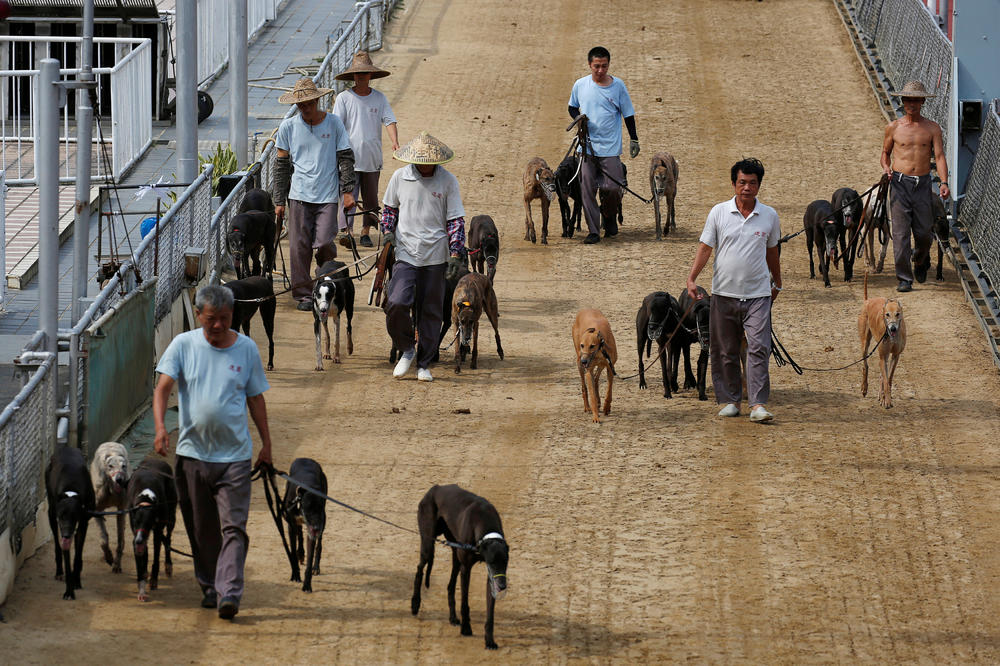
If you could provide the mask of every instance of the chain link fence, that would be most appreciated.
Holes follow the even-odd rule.
[[[995,104],[991,104],[987,110],[985,126],[980,138],[979,147],[966,184],[966,191],[960,210],[960,219],[967,230],[976,250],[980,263],[995,285],[1000,284],[1000,220],[1000,118]]]

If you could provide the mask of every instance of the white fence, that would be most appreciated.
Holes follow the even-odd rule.
[[[149,39],[95,38],[95,65],[93,72],[97,81],[95,115],[101,132],[94,131],[93,142],[98,148],[92,151],[92,175],[97,180],[117,179],[144,153],[151,143],[152,129],[151,47]],[[35,132],[35,78],[40,70],[33,68],[41,58],[56,57],[63,63],[80,61],[81,37],[32,37],[0,36],[0,118],[0,168],[5,172],[7,185],[27,185],[36,183],[34,152]],[[74,95],[67,95],[67,104],[60,110],[60,183],[74,183],[76,175],[76,127],[70,100]],[[59,74],[64,81],[80,75],[80,68],[62,68]],[[103,45],[114,45],[114,62],[102,62]],[[110,169],[103,156],[101,133],[110,153]],[[30,63],[28,68],[9,69],[22,63]]]
[[[228,62],[228,45],[230,0],[200,0],[197,4],[198,38],[198,76],[199,86],[209,81],[219,74]],[[247,9],[248,41],[267,23],[276,17],[278,0],[247,0]]]

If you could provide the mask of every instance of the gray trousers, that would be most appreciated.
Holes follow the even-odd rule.
[[[747,341],[747,373],[748,405],[766,404],[769,398],[769,359],[771,351],[771,296],[743,300],[713,294],[711,299],[710,320],[710,351],[712,380],[716,399],[719,404],[740,403],[742,395],[741,360],[740,355],[742,339],[745,333]]]
[[[356,202],[361,202],[362,210],[369,210],[378,206],[378,191],[380,176],[380,171],[365,172],[355,171],[356,178],[353,196]],[[345,212],[342,207],[338,209],[338,227],[342,230],[346,229],[353,233],[354,216],[348,217],[345,213],[354,213],[357,209],[357,204]],[[373,212],[363,215],[363,229],[366,233],[370,227],[378,225],[378,218]]]
[[[446,264],[417,267],[401,261],[396,261],[393,266],[386,306],[386,324],[387,330],[396,347],[403,352],[413,349],[415,345],[413,320],[411,314],[411,309],[415,310],[418,322],[419,346],[417,358],[417,368],[428,368],[432,362],[438,347],[443,318]]]
[[[251,498],[251,464],[250,460],[231,463],[212,463],[177,455],[175,474],[179,503],[192,551],[196,579],[203,589],[214,588],[220,598],[229,597],[241,599],[244,588],[244,569],[249,540],[246,530]]]
[[[916,178],[893,172],[890,185],[891,201],[891,222],[894,258],[897,279],[914,282],[913,266],[929,262],[929,254],[932,241],[933,210],[931,200],[933,194],[930,187],[931,178],[929,174]],[[913,237],[914,249],[911,256],[911,232]]]
[[[301,285],[292,290],[292,295],[295,300],[306,300],[311,298],[312,284],[301,284],[312,279],[311,269],[314,250],[333,240],[336,234],[337,222],[337,211],[340,207],[339,201],[330,203],[310,203],[289,199],[287,209],[290,270],[292,285]]]
[[[617,234],[617,208],[622,196],[622,188],[607,177],[606,173],[620,182],[624,182],[624,176],[621,162],[618,156],[586,158],[581,167],[581,195],[583,199],[583,210],[590,234],[600,234],[603,209],[611,235]],[[600,192],[601,204],[597,201]]]

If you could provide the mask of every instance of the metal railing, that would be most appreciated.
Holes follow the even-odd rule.
[[[198,79],[200,87],[215,78],[228,64],[228,34],[230,2],[223,0],[200,0],[197,4],[198,38]],[[278,0],[247,0],[247,12],[248,40],[251,40],[264,25],[276,17]]]
[[[111,155],[110,171],[102,156],[100,132],[95,132],[93,143],[99,147],[93,151],[92,166],[93,178],[107,180],[120,178],[149,147],[152,136],[151,47],[149,39],[94,38],[96,65],[93,69],[97,82],[95,113],[100,131],[111,132],[102,138]],[[34,185],[36,181],[34,152],[36,119],[35,81],[39,70],[34,67],[41,58],[55,57],[63,63],[80,62],[81,37],[34,37],[0,36],[0,168],[5,172],[7,185]],[[75,183],[76,163],[75,156],[76,130],[72,106],[69,102],[60,111],[60,183]],[[102,62],[103,52],[101,45],[114,45],[114,62]],[[80,68],[61,68],[60,75],[63,80],[72,79],[80,74]],[[27,68],[10,68],[27,63]]]
[[[6,199],[7,187],[4,178],[4,174],[0,170],[0,314],[5,312],[7,282],[6,277],[7,273],[6,268]]]

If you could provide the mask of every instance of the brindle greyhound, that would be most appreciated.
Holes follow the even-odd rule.
[[[440,536],[457,545],[452,546],[452,571],[448,586],[449,618],[452,625],[461,625],[461,635],[472,635],[468,598],[471,570],[475,563],[483,560],[487,569],[487,609],[484,635],[486,649],[498,649],[493,634],[495,601],[502,598],[507,588],[507,571],[509,551],[498,512],[487,500],[455,485],[435,486],[427,492],[418,505],[417,519],[421,539],[420,558],[414,581],[414,590],[411,602],[411,613],[417,616],[421,602],[421,579],[428,588],[434,559],[435,539]],[[455,601],[456,579],[461,575],[461,622],[456,614]],[[426,578],[423,570],[426,564]]]
[[[488,215],[477,215],[471,219],[468,237],[468,250],[474,270],[479,273],[486,273],[491,283],[494,282],[499,253],[499,234],[493,219]]]
[[[524,190],[524,204],[526,213],[525,224],[525,240],[535,243],[536,239],[535,227],[532,219],[530,203],[535,199],[540,199],[542,218],[542,233],[541,244],[547,244],[547,232],[550,202],[556,197],[556,190],[555,175],[542,157],[534,157],[529,161],[523,178]]]
[[[663,234],[668,234],[671,229],[676,230],[675,213],[675,202],[678,174],[678,166],[676,161],[670,153],[664,152],[656,152],[651,160],[650,169],[650,187],[655,211],[656,239],[661,240]],[[660,200],[662,196],[667,206],[667,222],[661,234],[661,219]]]
[[[461,279],[456,286],[452,303],[452,320],[458,332],[459,338],[455,353],[455,373],[461,373],[461,365],[469,348],[470,338],[472,343],[470,369],[477,369],[479,320],[484,311],[494,329],[498,355],[502,361],[504,355],[498,330],[498,303],[492,284],[486,276],[479,273],[470,273]]]

